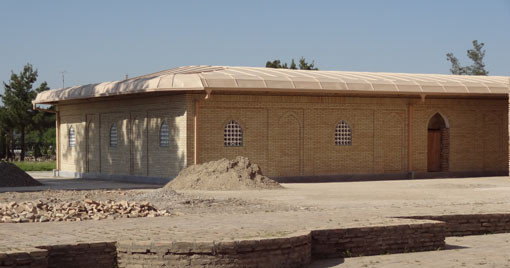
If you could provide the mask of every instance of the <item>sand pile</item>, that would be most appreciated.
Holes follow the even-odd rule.
[[[240,190],[263,189],[278,189],[283,187],[279,183],[263,175],[259,166],[250,162],[248,158],[244,157],[238,157],[234,160],[222,159],[188,167],[182,170],[175,179],[174,179],[165,186],[165,190],[169,188],[176,190]]]
[[[34,179],[29,175],[15,165],[11,163],[3,161],[0,161],[0,187],[10,187],[33,186],[38,186],[43,185]]]

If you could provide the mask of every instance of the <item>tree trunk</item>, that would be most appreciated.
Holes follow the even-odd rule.
[[[24,161],[25,153],[25,130],[23,126],[21,129],[21,142],[20,140],[21,146],[21,151],[20,160],[23,161]]]
[[[9,136],[6,132],[5,135],[5,159],[9,161],[10,157],[9,156],[9,138],[8,138]]]

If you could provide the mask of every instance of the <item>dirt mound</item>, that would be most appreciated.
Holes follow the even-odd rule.
[[[234,160],[222,159],[188,167],[182,170],[177,177],[167,184],[164,188],[170,188],[176,190],[240,190],[263,189],[278,189],[283,187],[279,183],[263,175],[259,166],[250,162],[248,158],[244,157],[238,157]]]
[[[10,187],[33,186],[38,186],[43,185],[34,179],[29,175],[15,165],[11,163],[3,161],[0,161],[0,187]]]

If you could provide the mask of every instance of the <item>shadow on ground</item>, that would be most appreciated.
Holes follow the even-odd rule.
[[[68,178],[38,178],[34,176],[35,179],[43,184],[42,186],[16,187],[0,187],[0,192],[31,192],[49,190],[110,190],[147,189],[154,189],[162,187],[162,185],[151,184],[133,183],[110,181]]]
[[[326,259],[313,261],[309,268],[323,268],[336,267],[336,266],[341,264],[344,263],[344,258],[337,258],[333,259]]]

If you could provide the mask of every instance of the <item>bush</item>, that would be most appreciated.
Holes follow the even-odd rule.
[[[14,164],[24,171],[51,171],[56,168],[56,162],[54,161],[33,162],[31,161],[14,161],[16,162],[11,162]]]

